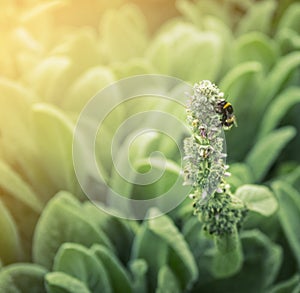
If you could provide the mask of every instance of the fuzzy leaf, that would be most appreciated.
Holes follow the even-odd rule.
[[[0,242],[0,258],[4,264],[15,262],[19,260],[22,254],[22,250],[20,242],[19,235],[17,228],[13,219],[9,211],[0,199],[0,229],[1,233]]]
[[[131,293],[132,291],[130,280],[128,275],[125,269],[121,263],[112,252],[105,247],[97,244],[91,247],[91,251],[103,265],[107,272],[113,292],[118,293]]]
[[[231,277],[223,279],[212,279],[204,284],[200,284],[194,288],[195,292],[241,292],[245,293],[260,292],[268,292],[268,288],[275,280],[281,264],[282,258],[282,251],[280,246],[275,244],[264,234],[257,230],[253,230],[249,231],[241,232],[241,240],[244,258],[243,266],[237,274]]]
[[[62,272],[52,272],[45,275],[45,285],[48,293],[89,293],[91,292],[82,281]]]
[[[20,263],[16,264],[13,264],[3,268],[0,272],[0,291],[7,293],[26,293],[28,292],[33,293],[46,293],[44,286],[44,276],[47,272],[45,268],[34,264],[24,263]]]
[[[86,202],[82,205],[87,218],[92,223],[100,230],[104,232],[109,238],[115,248],[117,252],[118,257],[122,260],[123,263],[127,263],[129,259],[130,255],[130,251],[134,237],[134,233],[131,227],[130,228],[131,221],[127,221],[114,216],[110,215],[99,207],[96,206],[90,202]]]
[[[125,61],[133,57],[141,56],[145,49],[147,44],[147,39],[146,22],[144,16],[139,9],[139,8],[132,4],[126,4],[117,11],[107,11],[102,19],[101,26],[102,40],[105,52],[110,61]]]
[[[149,288],[150,290],[154,290],[157,282],[157,278],[159,269],[167,263],[168,251],[168,246],[166,242],[158,236],[151,231],[148,226],[148,222],[144,222],[137,234],[134,240],[131,253],[131,258],[133,261],[137,259],[142,259],[146,261],[148,273],[147,273]]]
[[[185,221],[182,232],[194,256],[199,272],[199,277],[196,284],[203,284],[208,282],[213,279],[214,279],[210,271],[213,257],[213,254],[209,253],[215,245],[213,239],[207,237],[207,233],[203,230],[203,226],[197,217],[191,217],[192,212],[191,212],[187,221]]]
[[[273,14],[276,8],[276,2],[273,0],[266,0],[262,1],[253,3],[251,7],[248,10],[246,14],[241,20],[239,23],[238,28],[237,30],[239,35],[241,35],[247,32],[252,31],[259,31],[264,33],[268,33],[270,30],[271,23],[273,15]]]
[[[172,271],[168,266],[164,266],[159,270],[158,279],[158,287],[157,287],[155,292],[158,293],[179,293],[181,292],[179,288],[180,288],[178,281],[175,275]]]
[[[289,109],[300,102],[300,87],[289,87],[276,98],[271,104],[266,111],[262,118],[260,125],[260,130],[258,134],[258,138],[263,137],[276,127],[281,120],[286,114]]]
[[[259,120],[252,120],[257,110],[257,106],[254,97],[253,88],[258,92],[261,87],[261,81],[264,77],[263,68],[261,64],[257,62],[245,62],[234,67],[227,73],[220,83],[220,87],[228,96],[227,100],[232,103],[237,121],[238,127],[227,133],[226,132],[228,154],[231,159],[238,161],[243,160],[253,141],[256,134],[255,125],[259,123]],[[254,127],[248,127],[248,122],[250,118]],[[245,142],[242,144],[239,142],[241,141]]]
[[[208,0],[197,1],[193,2],[189,2],[184,0],[176,1],[176,7],[181,13],[186,18],[191,22],[195,24],[199,27],[202,27],[202,19],[207,15],[211,15],[221,20],[227,24],[231,22],[228,16],[228,5],[223,5],[221,8],[219,3]]]
[[[296,2],[295,3],[291,3],[287,8],[280,20],[279,24],[278,25],[278,29],[279,31],[282,29],[286,29],[286,28],[294,30],[294,31],[299,33],[300,31],[300,4]]]
[[[234,187],[237,188],[240,186],[244,184],[249,184],[253,182],[253,177],[250,167],[243,163],[235,163],[231,165],[230,166],[230,173],[232,174],[231,176],[227,178],[227,182],[234,188]]]
[[[246,231],[241,234],[241,238],[244,255],[244,265],[240,276],[239,273],[236,277],[236,280],[231,280],[233,284],[241,279],[240,284],[244,285],[243,286],[243,292],[254,292],[264,292],[266,288],[272,284],[276,277],[278,273],[281,264],[282,258],[282,250],[280,246],[274,243],[264,234],[257,230],[252,230],[250,231]],[[252,288],[253,279],[255,283]]]
[[[62,97],[62,91],[66,89],[66,84],[62,84],[62,80],[64,80],[71,68],[71,60],[67,57],[60,57],[52,56],[39,62],[38,66],[33,69],[30,75],[26,80],[35,91],[42,100],[48,102],[54,102],[58,97]],[[63,87],[58,86],[60,82]]]
[[[300,38],[299,33],[298,33],[291,29],[285,28],[283,29],[282,29],[278,32],[276,37],[280,46],[283,55],[287,54],[293,51],[298,51],[300,47]]]
[[[98,66],[93,68],[89,69],[77,78],[74,82],[69,89],[67,94],[64,98],[62,102],[62,107],[67,110],[70,111],[70,110],[79,113],[91,98],[98,92],[106,86],[112,83],[115,79],[113,73],[107,68]]]
[[[260,117],[269,103],[271,102],[274,97],[285,85],[291,77],[293,72],[299,67],[300,63],[300,52],[295,52],[287,55],[278,60],[276,64],[265,80],[264,80],[262,89],[259,91],[255,100],[257,104],[257,117]]]
[[[83,246],[78,244],[72,243],[64,243],[59,249],[55,257],[54,262],[53,269],[54,271],[63,272],[78,279],[84,283],[88,287],[91,292],[101,292],[108,293],[112,291],[108,275],[101,261],[97,258],[95,258],[94,254],[89,250]]]
[[[66,95],[69,88],[79,75],[90,67],[97,66],[102,58],[94,29],[84,26],[86,27],[77,28],[76,33],[71,33],[53,50],[51,56],[40,61],[37,66],[30,71],[30,74],[26,73],[26,80],[30,87],[33,88],[40,98],[45,102],[52,103],[60,105],[63,99]]]
[[[277,284],[271,288],[269,292],[272,293],[288,293],[292,292],[294,293],[299,292],[300,288],[300,275],[298,274],[296,274],[296,275],[285,281],[283,281],[278,284]]]
[[[88,247],[95,243],[103,244],[109,247],[113,247],[106,235],[91,222],[89,220],[79,202],[70,194],[66,192],[59,192],[55,197],[51,199],[45,208],[40,218],[35,231],[33,243],[33,258],[35,262],[43,265],[47,268],[52,269],[53,259],[60,246],[65,242],[73,242],[81,244]]]
[[[299,3],[293,3],[292,1],[285,11],[279,22],[277,30],[276,38],[280,44],[282,49],[283,53],[289,52],[295,50],[295,51],[299,50],[300,46],[300,38],[299,34],[300,30],[300,21],[299,23],[300,15],[300,7]]]
[[[65,96],[64,94],[73,81],[81,74],[90,68],[98,65],[103,62],[103,57],[99,48],[99,39],[95,33],[95,28],[85,26],[83,27],[78,27],[75,33],[69,35],[64,41],[60,42],[53,52],[54,58],[54,62],[56,56],[61,58],[66,57],[65,59],[71,64],[64,70],[60,74],[54,73],[50,74],[49,82],[56,82],[56,89],[55,86],[51,88],[53,100],[59,102]],[[48,65],[51,69],[51,63],[53,62],[49,61],[50,65]],[[45,66],[45,71],[47,74],[47,66]],[[52,76],[58,79],[51,79]],[[88,9],[86,5],[84,9]],[[53,57],[48,58],[51,60]]]
[[[0,77],[0,102],[1,106],[0,111],[0,131],[1,135],[0,156],[2,158],[9,163],[15,165],[18,161],[18,165],[22,159],[18,157],[21,150],[22,154],[27,156],[27,152],[32,151],[32,142],[29,130],[30,120],[30,107],[36,98],[33,93],[23,87],[19,84],[10,80]],[[25,167],[22,163],[23,168]]]
[[[40,153],[40,158],[46,171],[48,171],[49,176],[60,190],[68,190],[77,195],[80,191],[74,171],[72,156],[73,131],[74,125],[65,115],[65,114],[58,109],[50,105],[44,104],[36,104],[33,108],[33,120],[36,140],[37,140]]]
[[[273,194],[268,188],[264,186],[254,185],[244,185],[236,190],[235,196],[242,200],[246,205],[248,209],[259,213],[265,216],[269,216],[273,214],[278,208],[278,204],[276,199]]]
[[[222,41],[218,34],[213,32],[200,32],[193,26],[189,24],[181,22],[178,22],[175,26],[158,36],[153,42],[148,52],[148,56],[149,58],[160,73],[175,76],[191,83],[197,82],[202,79],[209,79],[214,80],[219,72],[223,60]]]
[[[133,58],[135,59],[130,59],[124,62],[111,64],[113,65],[109,68],[111,68],[115,75],[117,80],[133,76],[134,75],[151,74],[156,71],[155,70],[152,64],[147,59],[143,58]]]
[[[3,171],[3,188],[5,189],[12,183],[8,190],[12,196],[16,196],[26,204],[26,203],[34,209],[40,212],[42,206],[37,197],[32,190],[35,190],[39,195],[39,199],[45,197],[48,199],[52,191],[52,186],[49,178],[45,178],[45,174],[40,165],[40,161],[37,155],[35,142],[32,136],[31,117],[31,109],[32,105],[38,98],[28,89],[23,88],[20,84],[0,77],[0,135],[1,139],[0,150],[0,160],[12,167],[11,170]],[[26,182],[33,187],[31,191],[29,186],[25,187]],[[11,171],[16,170],[19,174],[13,175]],[[12,190],[15,184],[15,190]],[[7,176],[11,177],[9,180]],[[18,180],[16,176],[20,177]],[[24,184],[20,182],[21,180]]]
[[[257,62],[251,61],[253,62],[247,62],[239,64],[229,71],[222,80],[220,84],[220,88],[227,94],[228,94],[230,98],[230,102],[234,105],[239,106],[239,103],[243,104],[253,96],[253,92],[252,87],[260,87],[260,81],[263,75],[262,66]],[[253,101],[247,101],[252,102]]]
[[[241,269],[243,261],[243,255],[240,242],[239,237],[237,230],[236,230],[230,235],[219,236],[215,238],[216,252],[214,256],[212,261],[211,272],[215,278],[226,278],[231,276],[237,273]]]
[[[300,194],[288,184],[282,181],[277,181],[272,184],[272,187],[278,198],[279,203],[280,207],[279,212],[279,219],[283,230],[288,240],[290,246],[300,267],[300,236],[299,232],[300,210]]]
[[[170,255],[168,262],[170,267],[174,273],[181,284],[182,288],[189,288],[192,284],[198,277],[198,270],[193,256],[182,234],[178,230],[170,218],[165,215],[161,216],[157,218],[153,218],[157,212],[154,208],[150,212],[149,229],[156,235],[161,239],[165,241],[171,248]]]
[[[235,47],[235,51],[234,56],[236,64],[240,64],[244,62],[251,62],[249,61],[259,62],[264,67],[264,72],[268,72],[275,62],[278,56],[278,50],[275,43],[269,38],[265,34],[258,32],[253,32],[241,36],[236,42]]]
[[[264,234],[257,230],[253,230],[244,232],[241,236],[245,259],[245,264],[243,270],[251,272],[248,277],[247,274],[244,274],[244,278],[248,278],[249,282],[251,280],[250,275],[254,276],[255,275],[259,276],[257,282],[258,280],[258,287],[267,288],[275,280],[281,264],[282,260],[282,250],[280,246],[274,243]],[[248,282],[249,286],[251,284]],[[257,269],[259,266],[259,270]]]
[[[0,184],[1,188],[8,192],[11,195],[29,207],[36,212],[40,213],[43,208],[43,204],[35,193],[32,189],[21,177],[18,173],[13,170],[10,166],[5,163],[0,159]]]
[[[266,136],[261,139],[255,144],[246,158],[246,162],[252,170],[253,175],[256,182],[261,181],[267,173],[269,169],[275,161],[286,144],[295,136],[296,132],[293,127],[287,126],[273,131]]]

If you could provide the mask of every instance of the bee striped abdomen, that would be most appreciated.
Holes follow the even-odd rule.
[[[234,123],[235,125],[235,116],[233,113],[234,111],[232,106],[231,103],[230,103],[223,99],[222,99],[217,102],[216,109],[215,109],[218,114],[222,114],[221,119],[221,124],[227,128],[233,127],[232,126]]]

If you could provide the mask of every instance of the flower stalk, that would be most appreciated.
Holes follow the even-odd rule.
[[[224,93],[214,84],[207,80],[205,80],[193,86],[194,92],[189,99],[187,107],[187,122],[191,131],[191,136],[184,139],[184,144],[185,160],[186,162],[184,170],[185,184],[193,187],[190,197],[193,201],[194,214],[198,215],[200,220],[203,224],[203,228],[210,234],[218,235],[229,234],[233,232],[235,228],[240,226],[247,210],[244,204],[237,198],[232,195],[230,191],[230,186],[226,181],[226,177],[230,176],[228,170],[229,166],[225,162],[227,155],[225,149],[225,139],[223,129],[228,130],[235,120],[232,106],[224,100]],[[230,111],[225,109],[230,107]]]

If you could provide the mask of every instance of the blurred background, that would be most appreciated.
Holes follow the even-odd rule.
[[[300,221],[300,114],[300,3],[295,0],[193,0],[132,0],[76,0],[0,0],[0,268],[0,292],[13,292],[300,292],[300,245],[298,225]],[[78,116],[89,99],[106,86],[125,77],[148,73],[163,74],[179,78],[191,84],[207,79],[217,84],[234,107],[239,126],[226,133],[228,157],[232,175],[229,179],[233,193],[244,187],[267,188],[279,204],[279,209],[271,215],[250,212],[240,235],[242,257],[229,273],[216,271],[212,249],[214,240],[206,237],[197,218],[192,216],[192,205],[189,199],[165,217],[147,222],[121,220],[105,214],[88,202],[77,181],[74,171],[72,157],[72,139]],[[155,183],[146,187],[126,184],[128,198],[150,198],[169,189],[180,174],[180,160],[173,144],[161,134],[145,135],[135,141],[129,156],[136,169],[145,174],[151,166],[147,159],[152,151],[159,150],[166,154],[168,162],[165,176]],[[185,115],[181,110],[165,104],[161,104],[150,98],[147,102],[123,105],[109,116],[97,138],[96,152],[107,182],[113,188],[124,189],[124,183],[115,172],[110,156],[110,144],[116,129],[127,117],[143,110],[160,109],[178,116],[184,123]]]

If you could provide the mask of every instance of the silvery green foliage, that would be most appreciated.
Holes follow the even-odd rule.
[[[0,128],[0,187],[1,191],[0,218],[0,292],[91,292],[95,275],[102,280],[109,280],[102,292],[132,292],[123,285],[130,283],[133,292],[244,292],[300,292],[300,241],[299,237],[300,207],[300,192],[299,139],[293,139],[300,130],[299,110],[300,92],[299,84],[300,46],[300,4],[294,0],[267,0],[257,1],[215,0],[175,1],[180,17],[171,19],[148,39],[146,21],[134,7],[124,7],[105,16],[99,25],[99,6],[104,14],[107,7],[117,7],[122,1],[76,1],[76,5],[59,1],[23,1],[27,5],[19,5],[18,1],[6,1],[0,13],[8,27],[1,33]],[[240,232],[207,238],[197,218],[191,217],[192,207],[188,200],[166,218],[155,218],[149,223],[126,222],[107,215],[88,203],[79,203],[76,198],[80,196],[70,162],[72,130],[77,116],[90,97],[103,87],[121,78],[145,73],[160,73],[178,77],[193,83],[202,79],[215,80],[234,106],[240,127],[226,133],[231,176],[227,178],[231,191],[247,205],[249,213]],[[214,209],[229,217],[232,206],[237,204],[231,195],[216,193],[209,197],[201,215],[201,220],[216,219]],[[56,271],[50,266],[61,252],[70,252],[70,245],[65,242],[75,243],[71,250],[78,256],[58,261],[65,271]],[[112,115],[109,131],[101,136],[102,141],[111,141],[111,134],[123,115]],[[135,146],[143,153],[160,143],[158,138],[147,142],[141,141]],[[150,26],[157,15],[150,8],[152,1],[138,1],[150,15]],[[163,8],[166,1],[174,9],[174,1],[165,0],[156,9],[165,15]],[[54,195],[58,190],[68,190],[72,195],[59,194]],[[159,182],[165,188],[168,184],[168,177]],[[105,166],[108,175],[111,167],[108,160]],[[147,195],[154,186],[140,193]],[[99,269],[91,272],[96,263]],[[102,150],[105,158],[110,154]]]

